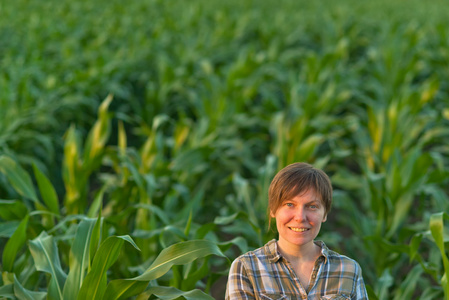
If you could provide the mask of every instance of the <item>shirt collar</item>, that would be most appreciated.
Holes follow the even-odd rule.
[[[282,256],[278,250],[277,241],[274,239],[270,241],[264,246],[266,255],[267,255],[267,259],[272,263],[274,263],[278,261],[282,258]]]
[[[314,241],[315,244],[321,247],[321,257],[325,257],[324,258],[325,263],[327,263],[329,255],[329,250],[328,248],[323,241]]]
[[[265,252],[269,261],[273,263],[278,262],[282,257],[282,256],[278,250],[278,248],[277,241],[274,239],[270,241],[263,247],[265,248]],[[321,257],[324,257],[325,263],[327,262],[329,254],[329,250],[328,248],[323,241],[314,241],[315,244],[321,247]]]

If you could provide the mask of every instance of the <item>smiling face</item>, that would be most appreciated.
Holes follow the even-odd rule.
[[[326,221],[327,217],[325,211],[325,206],[317,194],[313,189],[308,189],[308,190],[290,199],[283,201],[274,214],[272,211],[270,215],[276,219],[276,224],[279,235],[279,240],[278,244],[281,249],[294,251],[298,249],[313,246],[313,242],[320,230],[322,223]]]

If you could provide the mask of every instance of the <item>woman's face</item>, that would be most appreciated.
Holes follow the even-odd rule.
[[[275,214],[271,213],[272,217],[276,218],[276,223],[279,234],[279,246],[283,249],[287,250],[289,248],[293,250],[295,248],[313,245],[313,242],[320,230],[322,223],[326,221],[325,206],[313,189],[309,189],[308,191],[285,201],[280,205]]]

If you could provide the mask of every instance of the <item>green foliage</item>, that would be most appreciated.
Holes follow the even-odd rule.
[[[193,285],[210,271],[207,263],[203,263],[202,276],[196,276],[198,271],[193,268],[192,261],[212,255],[225,256],[214,242],[205,240],[194,240],[175,244],[163,250],[144,273],[134,278],[114,280],[107,282],[107,272],[118,258],[125,241],[139,249],[130,236],[109,236],[95,250],[91,245],[96,244],[98,231],[101,231],[101,218],[95,219],[88,219],[84,218],[76,227],[76,231],[72,245],[69,250],[69,267],[70,271],[68,275],[63,271],[60,259],[60,255],[55,238],[44,231],[37,237],[29,242],[29,250],[33,258],[35,271],[41,271],[49,274],[46,293],[42,292],[38,293],[24,287],[17,279],[15,274],[10,271],[14,278],[14,283],[6,284],[0,291],[0,296],[22,299],[42,299],[46,297],[50,299],[86,299],[86,297],[94,299],[121,299],[140,294],[148,295],[163,293],[167,297],[171,295],[200,295],[203,299],[209,296],[198,290],[194,290],[184,293],[178,290],[169,290],[159,289],[155,287],[145,290],[149,282],[162,276],[169,271],[172,266],[189,264],[189,270],[184,274],[185,279],[192,280]],[[18,227],[5,248],[3,262],[17,263],[15,256],[18,248],[23,245],[25,227],[28,219],[25,219]],[[4,275],[9,276],[6,271],[13,268],[5,263],[4,268]],[[92,252],[96,253],[94,258],[91,262]],[[15,250],[9,250],[14,246]]]
[[[48,297],[52,299],[62,299],[63,289],[67,276],[62,269],[59,258],[57,246],[52,236],[50,236],[44,231],[36,238],[29,242],[30,251],[34,259],[36,270],[45,272],[51,275],[51,279],[48,288]]]
[[[3,250],[2,263],[3,261],[3,270],[9,272],[13,272],[13,264],[15,260],[18,250],[25,244],[26,240],[26,229],[29,217],[28,215],[20,222],[19,226],[15,230],[11,237],[6,244]]]
[[[430,228],[431,232],[436,244],[440,251],[441,255],[443,261],[444,271],[443,275],[441,279],[441,284],[444,290],[445,299],[449,299],[449,280],[448,282],[449,274],[449,260],[445,248],[445,242],[449,239],[445,238],[444,229],[444,224],[443,219],[449,219],[449,214],[441,212],[443,213],[432,214],[430,221]]]
[[[230,260],[276,236],[269,228],[266,211],[268,185],[278,169],[295,161],[305,161],[325,170],[331,177],[335,191],[332,211],[322,230],[322,237],[330,247],[360,261],[371,299],[449,299],[447,216],[449,209],[449,147],[448,24],[444,1],[373,2],[349,1],[285,1],[281,7],[277,1],[135,1],[125,4],[120,1],[15,1],[2,2],[0,25],[0,250],[2,254],[0,297],[36,299],[85,299],[87,294],[99,299],[151,298],[172,299],[223,298],[223,279],[227,274]],[[189,250],[191,255],[177,256]]]

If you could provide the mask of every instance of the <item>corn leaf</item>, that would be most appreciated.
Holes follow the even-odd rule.
[[[98,119],[90,132],[86,143],[84,157],[84,162],[88,165],[93,164],[95,159],[100,153],[106,143],[110,133],[110,117],[108,113],[108,108],[110,104],[114,97],[110,93],[103,101],[98,110]]]
[[[306,138],[301,144],[295,151],[293,155],[287,163],[291,163],[297,161],[310,161],[311,157],[315,154],[317,147],[326,139],[320,134],[315,134]]]
[[[0,217],[4,220],[22,220],[27,214],[28,210],[26,206],[21,201],[17,200],[0,200]]]
[[[369,299],[374,300],[379,300],[379,299],[375,293],[373,289],[370,285],[367,284],[366,286],[368,297]]]
[[[198,258],[207,256],[212,254],[217,256],[226,257],[221,251],[215,243],[205,240],[192,240],[194,241],[181,242],[173,245],[163,250],[149,268],[141,275],[132,279],[136,280],[149,281],[160,277],[166,273],[173,265],[179,265],[186,264]]]
[[[112,280],[108,285],[106,291],[104,295],[103,300],[114,300],[127,299],[130,297],[141,294],[145,289],[148,285],[148,281],[124,280]]]
[[[4,173],[7,178],[16,191],[21,195],[36,202],[39,202],[33,186],[32,180],[28,174],[22,167],[9,157],[2,155],[0,158],[0,172]]]
[[[26,236],[26,230],[29,217],[28,214],[21,222],[11,237],[7,242],[4,249],[2,256],[3,268],[4,271],[13,272],[13,267],[17,253],[20,249],[25,243],[27,239]]]
[[[75,126],[72,125],[67,131],[65,135],[64,153],[63,170],[63,175],[64,185],[66,190],[65,201],[64,205],[66,210],[68,214],[75,214],[79,212],[77,205],[79,205],[78,201],[81,194],[79,185],[80,171],[80,156],[79,151],[80,143],[79,138],[76,131]]]
[[[100,206],[100,211],[93,230],[90,243],[90,251],[89,251],[91,260],[95,256],[98,248],[99,248],[101,240],[101,231],[103,222],[103,218],[101,217],[101,213],[102,211]],[[89,266],[89,272],[90,270],[90,264]]]
[[[158,278],[168,272],[173,265],[180,265],[187,264],[199,258],[205,257],[209,255],[218,255],[216,256],[226,257],[221,251],[215,243],[205,240],[192,240],[194,241],[181,242],[173,245],[161,251],[161,252],[149,268],[141,275],[130,279],[114,280],[109,283],[104,299],[123,299],[119,296],[126,294],[127,296],[136,295],[129,292],[132,289],[137,292],[145,285],[135,282],[138,281],[148,282]]]
[[[183,290],[190,290],[195,288],[197,283],[203,278],[207,277],[208,274],[210,274],[210,268],[211,264],[209,262],[211,257],[207,257],[202,259],[198,262],[194,261],[185,265],[182,271],[182,276],[180,279],[180,285],[177,286]]]
[[[84,279],[86,271],[90,263],[90,243],[93,230],[96,223],[96,219],[83,219],[78,226],[74,241],[70,253],[70,271],[64,286],[63,293],[64,299],[71,300],[76,299]]]
[[[255,224],[251,221],[248,215],[245,211],[242,210],[232,215],[228,216],[220,216],[215,218],[214,220],[214,224],[219,225],[227,225],[237,220],[242,220],[250,224],[252,229],[257,233],[260,233],[261,229]],[[260,236],[258,235],[257,237],[260,242]]]
[[[10,238],[14,233],[18,227],[20,223],[19,221],[8,221],[0,223],[0,238]]]
[[[44,292],[37,292],[28,290],[23,287],[17,279],[15,275],[14,276],[14,294],[18,299],[23,300],[44,300],[48,294]],[[51,300],[53,298],[47,297]]]
[[[407,275],[400,285],[399,289],[395,292],[395,296],[394,300],[398,300],[413,299],[413,293],[415,290],[415,288],[421,278],[420,277],[423,272],[423,270],[420,265],[416,265]]]
[[[120,155],[124,155],[126,154],[127,142],[127,137],[126,132],[124,128],[123,121],[120,120],[118,123],[118,143]]]
[[[81,300],[86,299],[102,299],[105,291],[107,283],[106,272],[113,263],[117,260],[124,241],[131,243],[134,247],[138,249],[133,240],[128,236],[110,236],[101,245],[95,256],[91,269],[84,280],[78,295],[77,299]]]
[[[379,279],[377,283],[376,290],[376,296],[377,294],[379,299],[388,299],[388,292],[389,288],[393,285],[393,282],[394,278],[392,277],[390,269],[386,268],[388,269],[385,269],[382,275]]]
[[[105,188],[104,186],[96,195],[94,200],[90,206],[86,217],[93,218],[98,215],[102,205]]]
[[[48,209],[55,214],[59,214],[59,203],[57,195],[55,190],[49,179],[40,171],[36,165],[37,164],[33,164],[34,175],[35,175],[39,189],[40,192],[43,200]]]
[[[417,256],[418,252],[419,246],[421,243],[423,236],[423,234],[422,233],[418,233],[413,236],[409,246],[409,250],[410,262]]]
[[[15,299],[14,292],[14,284],[7,284],[0,287],[0,297],[6,298],[9,299]]]
[[[213,300],[214,298],[200,290],[196,289],[189,291],[182,291],[173,287],[155,286],[157,287],[151,287],[145,291],[144,296],[147,297],[154,295],[158,297],[158,299],[168,300],[171,299],[176,299],[182,297],[188,300]]]
[[[49,298],[54,299],[63,299],[63,288],[67,276],[61,268],[57,245],[52,236],[48,235],[44,230],[37,238],[29,242],[29,248],[34,260],[36,269],[50,274],[51,275],[50,282],[48,289]]]
[[[150,204],[137,204],[133,206],[137,208],[142,208],[147,210],[159,217],[160,220],[166,225],[167,225],[171,224],[170,220],[167,214],[164,210],[157,206]]]
[[[237,246],[239,249],[241,253],[246,253],[248,250],[248,243],[246,239],[242,237],[239,236],[229,241],[220,243],[218,244],[221,250],[225,252],[227,250],[233,245]]]
[[[444,290],[445,298],[447,300],[449,300],[449,260],[447,255],[445,251],[444,238],[444,219],[449,219],[449,215],[443,212],[435,213],[435,214],[431,215],[430,222],[430,227],[431,233],[439,250],[443,261],[444,269],[444,273],[441,279],[441,283]]]

